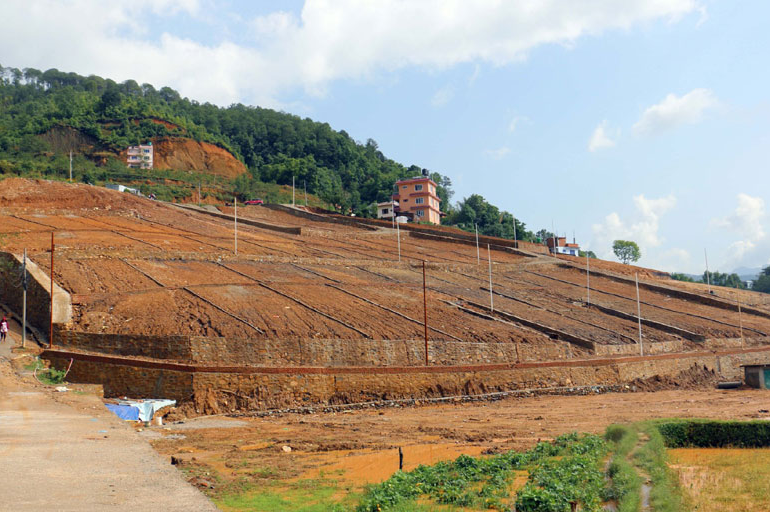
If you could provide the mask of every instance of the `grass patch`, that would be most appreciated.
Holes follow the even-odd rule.
[[[225,511],[247,510],[252,511],[319,512],[340,512],[353,509],[359,496],[346,487],[341,487],[336,480],[322,479],[324,480],[304,480],[287,485],[276,484],[265,486],[250,485],[233,493],[224,493],[214,497],[213,500],[218,507]]]
[[[641,503],[641,486],[642,482],[640,476],[628,457],[638,442],[639,437],[637,429],[633,426],[621,425],[612,425],[605,431],[605,439],[612,444],[611,450],[614,454],[608,467],[607,475],[610,480],[610,486],[606,495],[606,499],[616,501],[618,512],[635,512],[639,510]]]
[[[641,423],[639,428],[650,438],[638,451],[635,456],[635,460],[650,476],[652,483],[652,489],[650,493],[650,503],[655,512],[678,512],[689,509],[685,505],[678,482],[678,477],[668,465],[666,448],[663,436],[655,423]]]
[[[23,367],[27,370],[34,372],[39,381],[47,385],[59,385],[63,383],[66,372],[65,370],[58,370],[54,368],[46,368],[42,361],[38,357],[33,361]]]

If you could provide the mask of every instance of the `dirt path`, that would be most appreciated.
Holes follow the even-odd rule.
[[[130,428],[106,410],[97,396],[71,395],[66,397],[67,404],[55,399],[50,388],[31,382],[29,378],[20,378],[11,367],[8,357],[15,357],[8,342],[0,345],[0,468],[0,510],[26,511],[32,510],[87,511],[122,510],[137,507],[168,511],[212,511],[216,509],[210,501],[183,480],[182,476]],[[21,339],[18,325],[12,325],[11,336],[14,342]]]

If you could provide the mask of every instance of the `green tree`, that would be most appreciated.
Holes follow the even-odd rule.
[[[758,277],[754,282],[752,286],[752,290],[753,290],[765,293],[770,293],[770,266],[766,266],[761,272]]]
[[[597,259],[597,258],[596,254],[592,251],[591,250],[585,251],[579,250],[579,255],[580,257],[584,257],[588,256],[588,257],[593,259]]]
[[[622,263],[627,264],[638,261],[641,256],[641,252],[637,244],[633,241],[615,240],[613,243],[613,251],[616,256]]]
[[[682,273],[680,273],[674,272],[670,274],[670,277],[675,280],[686,282],[700,282],[687,275]]]
[[[737,288],[741,289],[745,288],[745,284],[736,273],[729,274],[717,272],[704,271],[703,277],[700,282],[707,283],[707,282],[715,286],[719,286]]]

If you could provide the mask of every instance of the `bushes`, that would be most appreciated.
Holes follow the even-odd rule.
[[[678,420],[658,423],[656,428],[662,436],[666,446],[671,448],[688,447],[723,447],[756,448],[770,446],[770,423],[762,421],[737,422],[731,421],[701,420]]]

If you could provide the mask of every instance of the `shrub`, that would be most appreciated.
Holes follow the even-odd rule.
[[[762,421],[750,421],[744,422],[708,420],[678,420],[658,423],[656,428],[662,436],[666,446],[671,448],[686,447],[725,447],[756,448],[770,446],[770,423]]]

